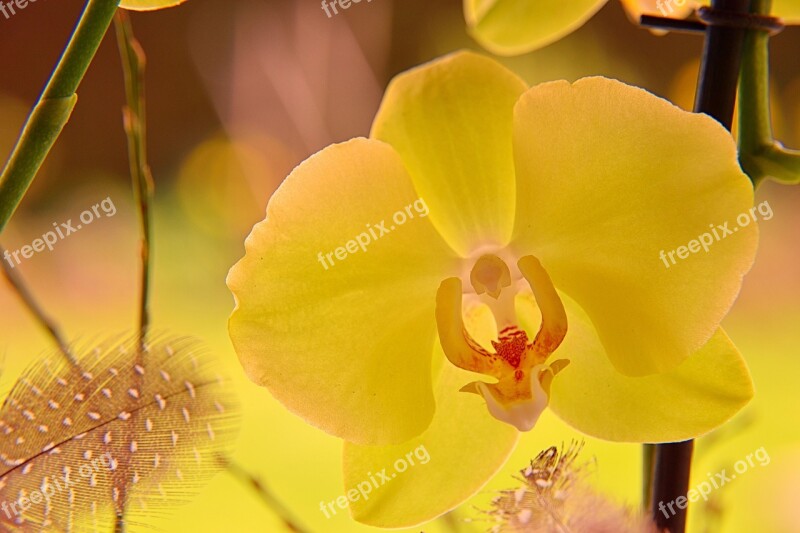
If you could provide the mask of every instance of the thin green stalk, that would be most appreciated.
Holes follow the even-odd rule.
[[[139,211],[141,242],[140,240],[141,269],[138,336],[140,348],[144,348],[150,321],[149,314],[149,296],[151,272],[152,238],[152,216],[150,207],[153,201],[154,184],[150,168],[147,162],[146,140],[145,88],[144,83],[145,55],[133,32],[129,17],[124,11],[119,11],[114,21],[123,70],[127,105],[123,112],[125,129],[127,137],[130,169],[134,194]]]
[[[756,185],[768,177],[772,177],[781,183],[794,184],[800,183],[800,151],[787,149],[775,140],[771,121],[769,81],[769,33],[757,30],[749,30],[745,40],[741,77],[739,83],[740,112],[739,117],[739,150],[742,167]],[[771,0],[752,0],[751,12],[768,16],[771,9]]]
[[[739,84],[740,108],[739,124],[743,127],[739,133],[739,139],[740,147],[753,148],[763,144],[771,144],[773,139],[773,132],[770,117],[769,72],[768,45],[770,36],[767,32],[752,30],[746,34],[742,63],[742,71]],[[751,4],[751,12],[767,15],[770,11],[771,5],[771,0],[753,0]]]
[[[15,146],[0,176],[0,234],[18,206],[69,118],[77,100],[76,91],[116,11],[120,0],[88,0],[86,5],[67,46],[39,99],[30,114]]]

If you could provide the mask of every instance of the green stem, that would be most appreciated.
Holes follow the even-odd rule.
[[[755,185],[759,185],[765,178],[770,177],[782,184],[800,184],[800,151],[783,148],[777,141],[770,145],[761,146],[757,150],[746,152],[740,151],[740,161],[743,168],[753,181]]]
[[[120,0],[88,0],[69,42],[39,99],[30,114],[16,144],[0,177],[0,234],[2,232],[21,201],[46,157],[68,120],[77,100],[76,91],[97,50],[117,8]]]
[[[739,122],[741,129],[739,133],[739,140],[740,148],[753,149],[765,144],[772,144],[773,134],[770,115],[769,74],[768,47],[770,35],[763,31],[748,31],[746,36],[742,60],[742,71],[739,84],[740,111]],[[769,15],[771,0],[753,0],[751,4],[751,12]]]
[[[800,151],[786,149],[775,140],[771,120],[769,68],[769,33],[763,31],[749,30],[745,39],[742,63],[742,72],[739,83],[739,150],[742,167],[756,186],[767,177],[772,177],[781,183],[800,184]],[[752,0],[750,12],[768,16],[771,9],[771,0]]]

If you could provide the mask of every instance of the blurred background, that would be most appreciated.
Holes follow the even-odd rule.
[[[235,460],[260,478],[312,532],[371,532],[342,514],[326,520],[318,505],[342,493],[340,465],[341,443],[304,424],[243,376],[227,336],[226,321],[234,302],[224,283],[227,270],[244,254],[243,241],[253,224],[262,219],[268,197],[296,164],[330,143],[367,135],[387,82],[400,71],[458,48],[479,49],[466,34],[460,0],[376,0],[359,4],[331,18],[312,0],[191,0],[179,8],[132,16],[133,26],[148,56],[147,93],[150,162],[156,182],[154,278],[152,312],[155,329],[199,337],[213,349],[241,393],[244,417]],[[73,341],[133,330],[136,318],[138,239],[121,114],[125,96],[114,33],[107,35],[79,91],[79,103],[68,126],[0,242],[15,250],[109,196],[118,213],[98,220],[56,245],[55,251],[35,254],[18,268],[49,313]],[[800,372],[800,190],[767,183],[757,191],[757,201],[769,200],[775,217],[763,223],[759,257],[725,326],[750,363],[757,389],[756,399],[738,418],[697,444],[694,472],[698,482],[763,446],[770,453],[770,465],[755,468],[714,493],[710,502],[690,508],[691,532],[800,532],[800,513],[795,502],[800,491],[800,397],[796,383]],[[702,41],[693,35],[656,36],[631,24],[615,0],[575,34],[540,51],[503,62],[531,83],[599,74],[622,79],[691,109]],[[84,3],[79,0],[38,0],[9,19],[0,17],[0,151],[4,159],[66,42]],[[250,487],[221,472],[195,501],[151,522],[162,531],[283,531],[281,524]],[[462,520],[477,517],[475,506],[485,507],[497,489],[518,487],[512,476],[543,449],[581,436],[547,412],[534,433],[526,436],[505,468],[483,492],[454,512],[451,518],[412,531],[483,531],[489,524]],[[7,285],[0,282],[0,393],[6,394],[23,369],[53,347]],[[800,29],[791,28],[772,40],[773,108],[777,139],[800,148]],[[592,482],[617,501],[639,505],[640,447],[587,440],[584,459],[596,459]]]

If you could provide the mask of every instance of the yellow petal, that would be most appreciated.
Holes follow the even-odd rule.
[[[690,0],[620,0],[623,6],[634,23],[638,23],[642,14],[666,17],[676,19],[681,19],[685,18],[691,14],[701,2]]]
[[[530,254],[538,257],[556,287],[575,299],[589,315],[614,366],[627,375],[642,375],[670,370],[703,345],[717,329],[739,291],[742,276],[750,269],[757,245],[757,228],[748,214],[753,204],[753,187],[738,165],[734,142],[722,126],[707,116],[688,113],[645,91],[605,78],[586,78],[571,85],[566,82],[547,83],[531,89],[521,99],[515,111],[515,152],[518,176],[517,209],[514,246],[519,256]],[[734,231],[738,216],[743,213],[748,223]],[[710,242],[705,252],[697,239],[701,237]],[[727,224],[730,235],[715,226]]]
[[[473,53],[459,52],[399,75],[390,84],[372,128],[371,136],[389,143],[399,152],[414,181],[415,187],[431,208],[431,220],[448,242],[460,253],[466,254],[478,244],[506,244],[513,226],[515,189],[512,149],[512,121],[514,104],[527,87],[517,76],[493,60]]]
[[[465,18],[470,33],[484,48],[498,55],[518,55],[541,48],[566,36],[580,27],[605,5],[608,0],[463,0]],[[709,1],[679,0],[621,0],[626,12],[636,24],[643,13],[677,19],[687,18],[697,6],[709,5]],[[773,0],[772,14],[782,18],[786,24],[797,24],[800,20],[800,2],[796,0]]]
[[[161,9],[176,6],[186,1],[187,0],[122,0],[119,4],[121,8],[137,11],[148,11]]]
[[[230,336],[244,369],[252,380],[266,387],[292,411],[331,434],[359,443],[380,444],[402,442],[422,432],[430,423],[434,408],[430,368],[435,336],[434,303],[440,279],[458,271],[454,256],[430,224],[398,156],[390,146],[376,140],[357,139],[327,148],[307,160],[290,175],[269,202],[266,220],[256,225],[246,242],[247,255],[231,270],[227,281],[238,303],[229,323]],[[405,223],[393,218],[396,212],[405,213]]]
[[[392,446],[362,446],[346,443],[344,450],[345,494],[352,494],[349,504],[353,517],[358,521],[373,526],[390,528],[411,527],[432,519],[454,508],[479,491],[505,462],[516,444],[518,433],[513,427],[497,420],[488,413],[484,400],[477,395],[458,392],[460,387],[476,376],[445,362],[436,389],[437,410],[431,426],[421,435],[405,443]],[[442,351],[437,348],[435,357],[444,358]]]
[[[482,46],[494,53],[501,55],[517,55],[545,46],[565,36],[580,27],[605,5],[606,0],[464,0],[465,17],[471,34]]]
[[[781,17],[786,24],[796,24],[800,23],[800,0],[773,0],[771,13],[775,16]]]
[[[719,329],[709,342],[676,368],[666,373],[642,377],[626,377],[617,372],[606,358],[591,322],[574,301],[564,298],[569,317],[569,332],[556,354],[572,362],[553,379],[550,395],[550,408],[563,420],[583,433],[610,441],[643,442],[669,442],[695,438],[720,426],[742,409],[753,397],[753,387],[748,369],[741,355],[723,330]]]
[[[674,18],[685,18],[697,8],[710,5],[710,1],[686,0],[620,0],[631,17],[636,21],[641,14],[649,14]],[[796,24],[800,19],[800,0],[772,0],[771,15],[782,18],[786,24]]]
[[[781,18],[786,25],[797,25],[800,21],[800,0],[772,0],[771,11],[771,15]],[[710,5],[710,2],[707,0],[703,2],[697,2],[706,5]]]

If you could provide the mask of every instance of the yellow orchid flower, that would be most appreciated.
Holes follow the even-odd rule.
[[[187,0],[121,0],[119,7],[135,11],[148,11],[161,9],[176,6],[186,1]]]
[[[486,49],[498,55],[519,55],[546,46],[564,37],[579,28],[604,6],[609,0],[464,0],[463,6],[465,17],[470,34]],[[686,18],[697,6],[710,5],[710,1],[682,0],[620,0],[631,18],[638,21],[642,13],[674,18]],[[800,24],[800,0],[773,0],[773,14],[782,18],[786,24]]]
[[[237,301],[228,329],[246,374],[306,421],[345,440],[344,471],[348,504],[356,520],[382,527],[413,526],[442,514],[478,491],[506,460],[522,430],[530,430],[546,406],[583,433],[616,441],[663,442],[695,437],[725,422],[753,396],[749,373],[739,353],[719,327],[753,259],[757,242],[756,224],[745,224],[698,253],[666,263],[659,257],[719,225],[719,231],[753,206],[752,186],[738,166],[731,136],[709,116],[688,113],[645,91],[604,77],[546,83],[532,88],[491,58],[461,51],[400,75],[391,82],[369,137],[327,147],[298,166],[270,199],[266,219],[255,226],[246,243],[246,256],[232,268],[227,282]],[[377,477],[412,451],[425,450],[429,463]]]

